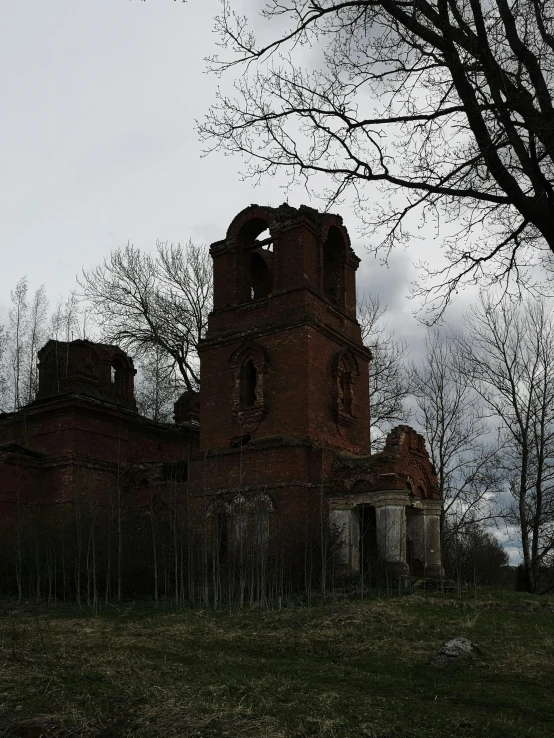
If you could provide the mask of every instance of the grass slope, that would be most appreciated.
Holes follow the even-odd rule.
[[[554,736],[554,600],[516,595],[482,595],[476,600],[416,595],[395,599],[324,603],[315,606],[233,612],[155,610],[149,603],[130,603],[96,617],[81,611],[77,606],[57,605],[39,609],[0,602],[2,621],[0,683],[0,736],[24,736],[28,738],[73,736],[110,737],[230,737],[297,738],[306,737],[445,738],[452,736]],[[484,653],[481,660],[441,671],[430,664],[431,655],[445,641],[459,634],[477,642]]]

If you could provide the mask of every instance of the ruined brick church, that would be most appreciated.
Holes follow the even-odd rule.
[[[242,536],[255,536],[262,546],[278,536],[301,536],[305,527],[325,525],[332,533],[343,573],[358,574],[368,554],[377,555],[398,576],[411,574],[435,576],[441,572],[440,535],[441,506],[436,478],[421,436],[408,426],[398,426],[388,436],[382,452],[370,454],[369,351],[362,343],[356,315],[355,275],[359,262],[341,218],[302,206],[298,210],[285,204],[277,208],[252,205],[236,215],[224,239],[213,244],[214,298],[206,338],[200,343],[201,392],[184,394],[175,405],[174,424],[157,423],[137,414],[133,391],[133,360],[117,347],[79,340],[68,343],[49,341],[39,352],[39,387],[36,400],[17,412],[0,415],[0,509],[5,521],[14,516],[15,504],[61,504],[79,494],[99,498],[114,492],[137,505],[166,504],[169,495],[187,495],[187,513],[198,530],[216,531],[228,548]]]

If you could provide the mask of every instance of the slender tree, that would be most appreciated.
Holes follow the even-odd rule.
[[[28,404],[34,399],[38,386],[37,352],[45,342],[46,336],[46,328],[48,313],[48,301],[44,284],[36,290],[30,305],[28,319],[28,335],[26,356],[27,370],[25,400]]]
[[[8,408],[8,389],[7,366],[7,332],[5,326],[0,323],[0,412],[6,412]]]
[[[491,296],[482,296],[479,305],[474,307],[467,318],[467,331],[458,337],[461,365],[468,381],[474,386],[491,417],[499,426],[503,441],[503,466],[508,479],[512,502],[507,521],[516,525],[520,533],[528,591],[536,591],[541,568],[554,548],[554,320],[550,304],[543,300],[516,304],[495,301]]]
[[[407,421],[409,414],[405,401],[409,393],[409,388],[404,363],[407,353],[406,341],[397,338],[389,331],[383,319],[386,309],[381,304],[377,296],[365,294],[357,297],[357,318],[361,328],[362,340],[372,353],[372,358],[369,368],[370,433],[372,449],[378,448],[394,423]]]
[[[9,311],[9,355],[11,387],[13,399],[12,406],[14,410],[18,410],[24,402],[24,374],[26,343],[28,324],[28,287],[27,278],[23,277],[19,280],[11,294],[11,305]]]
[[[499,472],[499,451],[497,439],[485,419],[480,398],[463,372],[461,363],[456,360],[456,343],[452,338],[437,330],[431,330],[427,336],[424,356],[419,363],[412,363],[410,369],[410,384],[416,407],[415,418],[425,438],[430,457],[437,474],[439,493],[443,502],[441,525],[443,541],[446,545],[448,538],[458,535],[468,526],[482,525],[486,522],[493,522],[498,512],[496,501],[502,485],[502,476]]]
[[[60,298],[57,303],[53,313],[50,318],[49,331],[51,337],[55,340],[69,342],[81,337],[82,333],[80,325],[81,311],[79,298],[75,290],[71,290],[66,299]],[[83,311],[83,315],[86,315],[86,311]]]

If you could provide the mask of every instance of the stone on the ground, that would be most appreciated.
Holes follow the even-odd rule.
[[[457,637],[445,643],[434,655],[433,660],[436,664],[442,665],[456,662],[462,659],[474,659],[482,653],[479,647],[469,639],[462,637]]]

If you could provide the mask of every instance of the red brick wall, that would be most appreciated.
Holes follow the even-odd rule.
[[[70,500],[79,495],[99,499],[115,490],[118,478],[123,488],[127,479],[122,473],[138,464],[158,464],[169,461],[187,460],[192,451],[197,450],[197,437],[186,430],[153,423],[132,413],[110,406],[75,397],[63,397],[29,407],[3,424],[1,443],[14,442],[30,451],[0,453],[0,507],[5,513],[18,497],[29,502]]]
[[[368,352],[362,347],[359,326],[355,320],[355,272],[358,261],[351,253],[347,234],[337,216],[321,216],[305,209],[296,210],[284,206],[276,209],[251,206],[236,217],[229,229],[226,242],[219,242],[212,247],[214,266],[214,311],[210,317],[207,339],[201,348],[201,366],[202,386],[200,416],[201,444],[209,448],[227,448],[234,438],[244,433],[235,416],[232,405],[234,380],[230,359],[244,340],[251,340],[264,349],[269,357],[269,367],[264,377],[264,396],[267,412],[255,430],[249,432],[253,440],[274,436],[309,438],[312,442],[355,453],[369,453]],[[275,269],[273,294],[265,298],[245,302],[239,279],[244,276],[245,249],[254,242],[248,223],[253,222],[257,233],[262,222],[268,223],[273,240]],[[335,379],[332,373],[332,360],[339,350],[347,346],[356,353],[359,369],[354,388],[356,420],[348,427],[337,424]],[[331,304],[322,294],[323,244],[330,226],[341,231],[344,243],[343,273],[344,303],[342,308]]]
[[[395,430],[382,453],[368,462],[369,444],[368,352],[362,345],[355,313],[355,272],[359,261],[350,250],[348,236],[338,216],[322,215],[308,209],[251,207],[239,214],[229,228],[226,240],[211,246],[214,266],[214,312],[210,315],[207,339],[200,348],[201,362],[200,433],[154,423],[115,403],[67,394],[36,403],[0,423],[0,445],[10,440],[28,448],[0,456],[0,506],[19,493],[31,501],[69,500],[78,495],[106,501],[118,486],[130,504],[147,504],[153,496],[167,497],[172,489],[197,511],[194,525],[204,526],[206,503],[219,495],[227,500],[240,491],[248,495],[263,491],[274,499],[273,529],[297,529],[300,524],[321,522],[322,499],[328,492],[340,493],[347,477],[367,471],[372,479],[386,474],[404,489],[409,482],[429,495],[436,494],[436,481],[421,437],[405,426]],[[264,413],[256,409],[248,431],[238,423],[236,396],[237,367],[232,367],[231,358],[246,341],[259,349],[259,364],[263,365]],[[273,238],[273,253],[266,261],[274,264],[272,295],[244,303],[248,292],[242,282],[255,234],[260,234],[266,222]],[[323,294],[323,246],[330,228],[338,229],[344,245],[338,275],[344,293],[334,305]],[[339,415],[337,396],[337,356],[346,349],[351,366],[355,357],[352,412]],[[175,484],[163,476],[164,463],[189,459],[189,481]],[[100,346],[108,368],[117,348]],[[77,361],[74,375],[84,382],[87,375]],[[236,438],[249,433],[247,445],[236,447]],[[96,350],[93,344],[75,342],[90,353]],[[344,451],[344,463],[335,457]]]

